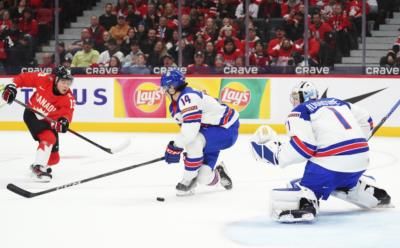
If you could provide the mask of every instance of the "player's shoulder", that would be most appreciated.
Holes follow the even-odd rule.
[[[203,98],[203,92],[200,91],[192,88],[191,87],[187,87],[181,92],[181,96],[179,97],[186,96],[192,97],[195,98],[201,98],[199,99]]]

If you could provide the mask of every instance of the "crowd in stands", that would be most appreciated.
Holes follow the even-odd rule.
[[[247,65],[261,67],[286,67],[306,64],[313,66],[332,66],[344,57],[349,56],[352,49],[357,49],[360,39],[362,27],[362,0],[309,0],[308,16],[306,18],[303,0],[251,0],[247,10],[242,0],[185,0],[182,4],[182,14],[179,19],[177,1],[163,0],[114,0],[104,5],[104,13],[99,16],[90,16],[90,26],[81,30],[81,38],[69,45],[62,43],[58,44],[58,57],[61,63],[73,68],[96,67],[116,67],[121,73],[152,74],[152,68],[178,66],[180,61],[182,66],[187,67],[187,73],[219,73],[227,66],[239,67]],[[1,27],[6,24],[7,32],[2,28],[0,32],[4,45],[0,44],[0,59],[4,65],[10,66],[33,63],[33,56],[38,40],[38,29],[35,25],[35,8],[53,6],[45,0],[20,0],[15,3],[11,1],[2,1],[0,15],[4,18],[0,21]],[[379,10],[371,14],[368,2],[366,10],[369,20],[373,20],[375,30],[389,17],[398,6],[398,1],[378,0]],[[74,4],[80,5],[79,10],[91,6],[97,1],[88,1],[82,7],[83,1],[64,1],[62,8],[62,19],[67,23],[73,21],[69,11],[76,13]],[[304,19],[308,22],[308,41],[304,40]],[[44,57],[41,66],[48,66],[54,63],[54,59],[49,61]],[[306,41],[308,46],[308,57],[303,56]],[[245,19],[246,11],[250,18],[247,26]],[[181,25],[181,36],[179,36],[179,25]],[[367,36],[371,35],[368,25]],[[246,44],[246,33],[248,37]]]

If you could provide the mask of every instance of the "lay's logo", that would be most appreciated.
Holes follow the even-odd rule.
[[[136,89],[133,95],[134,99],[133,100],[135,106],[142,111],[147,113],[151,113],[157,110],[161,105],[164,99],[164,94],[160,86],[157,85],[153,83],[145,82],[146,83],[141,83]]]
[[[250,90],[241,83],[237,82],[231,82],[224,87],[221,92],[220,97],[221,102],[236,110],[240,112],[246,108],[250,102],[251,98],[251,94]]]

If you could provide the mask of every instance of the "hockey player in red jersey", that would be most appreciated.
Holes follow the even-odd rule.
[[[23,117],[28,129],[35,140],[39,142],[34,162],[31,166],[32,175],[37,181],[48,182],[52,179],[51,168],[49,167],[58,163],[60,159],[59,152],[59,141],[58,132],[64,133],[67,132],[69,124],[72,120],[75,101],[74,97],[70,89],[73,79],[70,70],[62,66],[58,66],[54,71],[54,74],[46,74],[41,72],[35,73],[21,73],[14,78],[12,83],[5,86],[2,97],[8,104],[12,103],[16,97],[17,93],[17,88],[28,87],[37,89],[29,100],[28,106],[55,121],[51,122],[41,117],[28,109],[25,109]]]

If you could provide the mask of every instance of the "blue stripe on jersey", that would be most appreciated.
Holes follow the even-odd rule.
[[[251,144],[254,150],[259,156],[261,158],[266,160],[275,165],[276,165],[279,163],[275,155],[269,148],[264,145],[257,144],[256,142],[251,142]]]
[[[356,138],[358,139],[353,139],[340,142],[329,146],[324,148],[320,148],[316,151],[319,152],[323,152],[337,148],[338,148],[351,144],[362,142],[367,142],[366,139],[362,138]]]
[[[317,147],[313,145],[308,143],[301,140],[296,136],[292,136],[290,140],[290,143],[292,146],[299,154],[307,159],[308,159],[314,156],[315,151],[317,148]]]
[[[219,125],[224,125],[230,121],[233,118],[235,111],[236,110],[229,108],[227,105],[223,115],[220,120]]]

